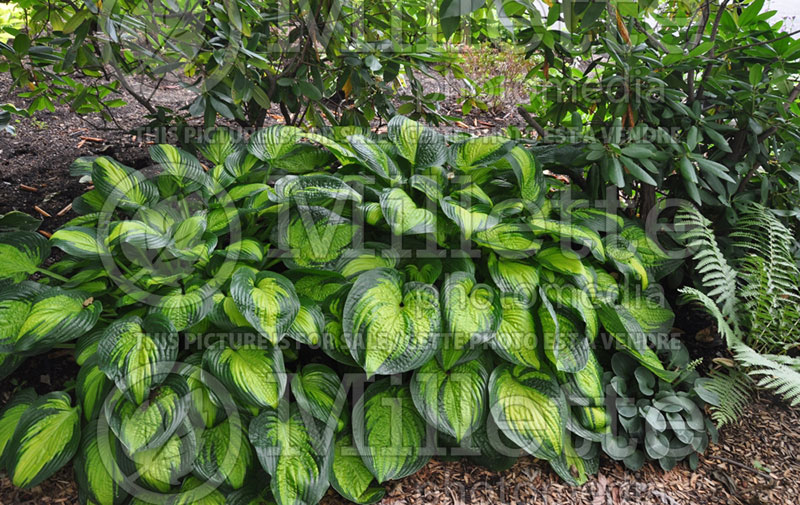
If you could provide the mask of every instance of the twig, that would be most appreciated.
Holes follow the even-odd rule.
[[[800,34],[800,30],[798,30],[793,32],[785,34],[781,36],[774,39],[769,40],[742,46],[735,47],[727,50],[719,54],[719,58],[729,53],[734,51],[747,49],[749,48],[761,46],[775,42],[795,35]]]
[[[60,217],[64,215],[72,209],[72,203],[70,203],[66,206],[56,214],[56,215]]]
[[[20,189],[31,192],[38,192],[38,188],[24,184],[21,184],[19,185]]]
[[[522,107],[518,107],[517,110],[518,112],[529,125],[535,129],[540,138],[546,138],[546,132],[538,122],[533,118],[529,112]]]
[[[722,16],[724,13],[729,0],[724,0],[722,4],[719,7],[713,26],[711,35],[709,41],[713,43],[708,56],[709,60],[702,76],[700,84],[698,87],[697,95],[695,99],[698,100],[702,99],[704,92],[704,85],[713,68],[713,61],[716,48],[715,42],[717,37],[718,31]]]
[[[44,230],[37,230],[40,234],[49,239],[52,237],[52,234]]]
[[[101,138],[85,136],[81,136],[80,139],[85,141],[101,143],[106,141],[105,140]]]
[[[776,477],[744,464],[734,460],[720,456],[710,455],[706,458],[716,459],[750,471],[766,479],[770,479],[777,480]]]
[[[650,33],[648,32],[646,27],[637,19],[634,18],[633,22],[636,29],[640,32],[645,35],[648,41],[654,46],[661,51],[665,53],[669,53],[669,50],[665,47],[661,41],[656,38]]]
[[[50,218],[53,216],[38,206],[35,206],[33,207],[35,211],[44,217]]]

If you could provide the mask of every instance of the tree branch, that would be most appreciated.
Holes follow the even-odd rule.
[[[724,0],[722,4],[720,5],[712,27],[712,31],[709,41],[715,44],[711,48],[708,57],[709,60],[702,76],[695,100],[700,100],[703,98],[705,81],[709,76],[712,70],[714,57],[716,46],[715,42],[718,34],[719,26],[729,0]]]

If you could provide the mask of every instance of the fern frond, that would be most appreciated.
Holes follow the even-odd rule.
[[[741,340],[736,331],[729,325],[728,321],[719,308],[713,299],[698,289],[688,287],[684,287],[678,291],[682,294],[682,302],[696,302],[710,315],[715,319],[718,332],[729,346]]]
[[[719,399],[716,405],[711,406],[711,418],[719,428],[726,424],[733,423],[741,417],[752,395],[752,381],[747,375],[735,369],[731,369],[727,372],[713,371],[703,383],[703,387],[717,395]]]
[[[757,386],[761,388],[770,390],[779,395],[792,406],[800,405],[800,360],[784,356],[779,356],[767,354],[760,354],[750,347],[742,343],[732,346],[735,361],[747,370],[748,375],[754,379]]]

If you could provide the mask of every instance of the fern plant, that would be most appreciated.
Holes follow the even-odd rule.
[[[750,393],[751,381],[759,388],[771,390],[793,406],[800,403],[800,360],[788,356],[769,353],[785,352],[799,344],[800,330],[798,307],[800,300],[800,274],[791,254],[791,233],[769,210],[755,203],[741,205],[737,231],[731,234],[736,251],[742,253],[739,257],[729,260],[720,248],[709,221],[693,206],[685,206],[677,215],[676,222],[682,231],[681,239],[692,252],[702,288],[686,287],[681,290],[684,302],[695,302],[714,318],[719,332],[733,353],[736,368],[729,372],[716,372],[707,386],[720,396],[720,406],[714,407],[713,417],[719,425],[733,421],[740,416]]]

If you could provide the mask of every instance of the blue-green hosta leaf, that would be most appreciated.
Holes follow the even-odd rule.
[[[310,364],[303,367],[302,371],[295,375],[291,384],[292,392],[297,401],[299,407],[307,412],[330,429],[334,429],[337,433],[343,430],[347,422],[349,413],[346,409],[346,393],[339,377],[333,370],[323,364]]]
[[[163,380],[172,363],[177,358],[178,348],[177,335],[173,326],[163,315],[151,314],[143,319],[137,316],[129,316],[115,321],[107,327],[98,346],[99,363],[103,371],[131,401],[138,405],[147,399],[152,389]]]
[[[562,310],[557,310],[550,302],[546,295],[541,292],[542,302],[538,310],[538,315],[542,329],[543,342],[545,354],[558,371],[571,372],[577,372],[584,368],[589,358],[589,340],[579,328],[577,322]]]
[[[380,248],[377,247],[373,249],[350,249],[344,252],[336,266],[337,271],[342,275],[350,279],[364,272],[367,272],[376,268],[395,268],[399,262],[399,254],[396,250],[384,247]]]
[[[426,436],[426,425],[424,420],[416,411],[409,387],[402,385],[392,385],[389,378],[371,384],[356,404],[353,411],[353,438],[366,466],[379,483],[405,477],[419,471],[431,457],[423,452]]]
[[[0,351],[5,353],[12,352],[19,335],[19,331],[27,318],[37,294],[46,289],[44,285],[30,281],[26,281],[19,284],[13,285],[0,290]]]
[[[468,172],[475,167],[488,165],[497,161],[508,153],[513,146],[513,142],[506,138],[498,136],[486,136],[471,138],[454,144],[449,147],[449,163],[462,171]]]
[[[102,310],[102,304],[80,291],[69,291],[58,288],[49,288],[36,295],[24,322],[19,329],[15,345],[15,351],[23,353],[33,352],[75,339],[82,334],[91,330],[97,322]]]
[[[205,481],[193,476],[189,476],[181,484],[180,492],[170,501],[170,505],[227,505],[226,496],[210,482]]]
[[[523,365],[536,369],[540,368],[540,360],[538,350],[538,339],[530,303],[527,299],[515,294],[505,293],[501,295],[500,302],[502,309],[501,321],[494,338],[489,341],[493,350],[504,359],[514,364]]]
[[[480,452],[476,455],[469,457],[470,461],[494,472],[501,472],[510,469],[518,460],[521,450],[498,428],[491,415],[487,415],[484,422],[470,437],[473,446]]]
[[[276,169],[285,171],[291,174],[302,174],[316,171],[328,166],[332,158],[329,152],[319,147],[306,143],[298,143],[292,150],[285,154],[280,158],[272,161],[272,166]]]
[[[248,151],[257,158],[263,161],[272,161],[280,158],[287,154],[294,149],[302,133],[297,127],[276,125],[266,128],[260,129],[251,136],[248,146]]]
[[[539,278],[539,271],[536,266],[526,263],[509,259],[490,253],[488,261],[488,265],[490,276],[500,292],[513,294],[521,298],[527,302],[529,306],[532,306],[538,296]]]
[[[400,155],[411,163],[417,170],[429,167],[440,166],[447,160],[447,150],[444,137],[438,132],[404,116],[398,115],[391,119],[387,126],[389,139],[396,147]]]
[[[379,501],[385,494],[385,488],[371,485],[374,479],[373,475],[365,465],[354,444],[353,436],[348,432],[343,433],[335,440],[333,459],[330,470],[329,479],[332,486],[341,496],[350,501],[364,505],[368,505]]]
[[[210,186],[211,180],[205,173],[199,161],[192,155],[180,149],[168,144],[160,144],[150,147],[149,152],[151,159],[160,165],[166,174],[169,174],[179,187],[185,190],[202,186]]]
[[[499,297],[491,286],[477,283],[473,275],[466,272],[456,272],[448,275],[442,288],[442,308],[445,332],[441,352],[442,363],[445,370],[450,370],[464,355],[468,346],[477,346],[490,340],[494,335],[501,321],[502,310]]]
[[[101,238],[97,237],[96,229],[87,227],[75,226],[60,228],[54,233],[50,239],[53,246],[58,248],[70,255],[80,258],[96,258],[108,252]]]
[[[569,240],[586,247],[598,261],[605,261],[605,254],[603,242],[600,236],[594,231],[588,228],[573,224],[535,217],[531,219],[527,222],[536,235],[547,234]]]
[[[139,171],[126,166],[110,158],[104,157],[98,157],[94,162],[92,173],[92,181],[98,191],[99,196],[104,199],[101,208],[112,210],[118,207],[125,210],[134,210],[143,206],[147,207],[154,203],[159,197],[158,189],[154,183],[149,180]]]
[[[515,366],[504,364],[496,368],[491,374],[488,387],[491,414],[498,427],[515,443],[535,457],[548,460],[558,457],[563,450],[566,431],[566,418],[568,412],[565,398],[558,385],[549,375],[519,365]]]
[[[315,346],[320,344],[325,328],[325,319],[321,309],[314,301],[300,296],[300,309],[296,317],[288,331],[288,336],[298,342],[311,346]]]
[[[342,325],[345,339],[353,357],[368,375],[400,373],[415,369],[433,356],[439,346],[440,314],[437,289],[433,286],[419,283],[403,283],[402,274],[395,270],[386,268],[377,268],[358,277],[347,297]]]
[[[613,266],[627,277],[631,276],[636,279],[640,280],[642,289],[647,289],[649,282],[648,272],[641,258],[636,251],[636,246],[621,235],[609,235],[604,238],[608,260]]]
[[[351,135],[347,139],[353,149],[353,152],[357,159],[371,171],[384,180],[391,182],[396,182],[400,180],[401,176],[395,163],[386,151],[381,148],[379,144],[369,138],[362,135]]]
[[[204,430],[200,436],[198,452],[193,467],[196,473],[206,481],[214,484],[224,482],[232,489],[240,489],[244,484],[253,467],[253,451],[242,418],[236,413],[226,419],[216,426],[209,429]]]
[[[189,407],[188,402],[189,389],[185,379],[178,375],[169,375],[147,400],[138,405],[130,401],[117,389],[104,405],[104,414],[111,428],[128,453],[132,454],[161,447],[173,435],[187,416]]]
[[[516,176],[519,184],[521,198],[535,214],[538,214],[537,209],[542,205],[546,191],[546,187],[542,170],[540,165],[530,151],[518,146],[513,148],[506,156],[495,164],[498,168],[503,169],[511,168]]]
[[[521,223],[501,223],[486,230],[476,232],[472,238],[475,243],[483,247],[490,248],[499,254],[509,257],[516,258],[527,258],[533,253],[539,250],[541,246],[541,241],[537,240],[531,231],[529,226]]]
[[[76,453],[80,439],[80,407],[71,407],[71,397],[65,392],[53,392],[38,398],[21,416],[7,448],[5,463],[9,477],[14,486],[25,488],[34,487],[52,475],[68,462]]]
[[[277,344],[287,332],[299,311],[300,305],[296,292],[291,282],[282,275],[267,271],[256,273],[247,268],[239,268],[233,275],[231,282],[231,295],[239,311],[256,330],[272,344]]]
[[[312,418],[303,415],[297,405],[291,404],[284,400],[280,404],[277,409],[266,409],[251,422],[249,431],[251,440],[261,465],[271,477],[270,487],[278,505],[296,505],[318,503],[329,487],[328,475],[332,456],[332,433],[319,433]]]
[[[236,348],[222,342],[209,347],[204,353],[203,358],[204,368],[208,370],[233,393],[246,404],[258,407],[276,407],[286,389],[287,379],[283,361],[283,355],[279,348],[271,346],[257,345],[246,345]]]
[[[440,200],[441,208],[445,215],[458,226],[465,238],[470,239],[477,232],[485,231],[498,225],[499,219],[497,216],[490,214],[492,208],[484,203],[479,203],[470,206],[469,204],[464,205],[459,201],[450,196]]]
[[[37,396],[33,388],[26,388],[13,396],[0,412],[0,468],[4,468],[8,445],[11,440],[23,414],[36,400]]]
[[[287,259],[291,261],[293,267],[306,268],[327,268],[333,265],[351,245],[360,232],[360,228],[347,219],[323,207],[301,207],[291,209],[292,214],[290,218],[281,220],[279,227],[280,232],[276,241],[281,247],[289,252]]]
[[[0,279],[10,278],[14,282],[20,282],[36,271],[39,267],[50,254],[50,243],[39,233],[24,231],[0,233],[0,256],[2,260],[0,264]]]
[[[428,209],[418,207],[414,201],[406,192],[399,188],[391,188],[383,191],[380,196],[380,204],[384,217],[395,235],[436,234],[437,218],[435,212]]]
[[[466,436],[479,427],[485,417],[486,405],[486,390],[489,374],[483,361],[478,359],[455,366],[449,370],[442,368],[436,359],[432,359],[415,372],[411,381],[411,394],[415,405],[426,421],[440,431],[453,437],[459,442]]]
[[[99,505],[119,505],[127,498],[127,494],[120,484],[124,478],[116,461],[121,456],[118,452],[118,446],[113,439],[113,435],[109,437],[109,430],[102,428],[102,423],[93,420],[83,428],[79,447],[73,463],[76,481],[78,485],[79,501]],[[111,440],[100,441],[103,436]]]
[[[161,314],[171,322],[176,331],[182,331],[203,320],[213,308],[213,300],[210,286],[201,288],[189,289],[184,293],[182,288],[174,288],[161,296],[156,306],[151,307],[150,313]]]
[[[85,362],[80,369],[76,381],[76,393],[77,399],[82,408],[85,419],[89,421],[96,419],[109,392],[113,384],[101,369],[99,365],[99,356],[94,355]]]
[[[300,205],[310,205],[321,204],[329,200],[351,200],[357,203],[362,202],[362,197],[357,191],[337,177],[326,174],[313,174],[300,176],[290,175],[284,176],[276,182],[274,195],[270,195],[273,200],[280,203],[289,202],[295,202]]]
[[[156,447],[139,451],[131,455],[135,471],[139,476],[139,481],[145,486],[160,493],[167,493],[175,486],[180,483],[180,479],[189,472],[196,457],[197,443],[194,430],[190,424],[184,422],[164,443]],[[146,501],[141,505],[149,505]]]

